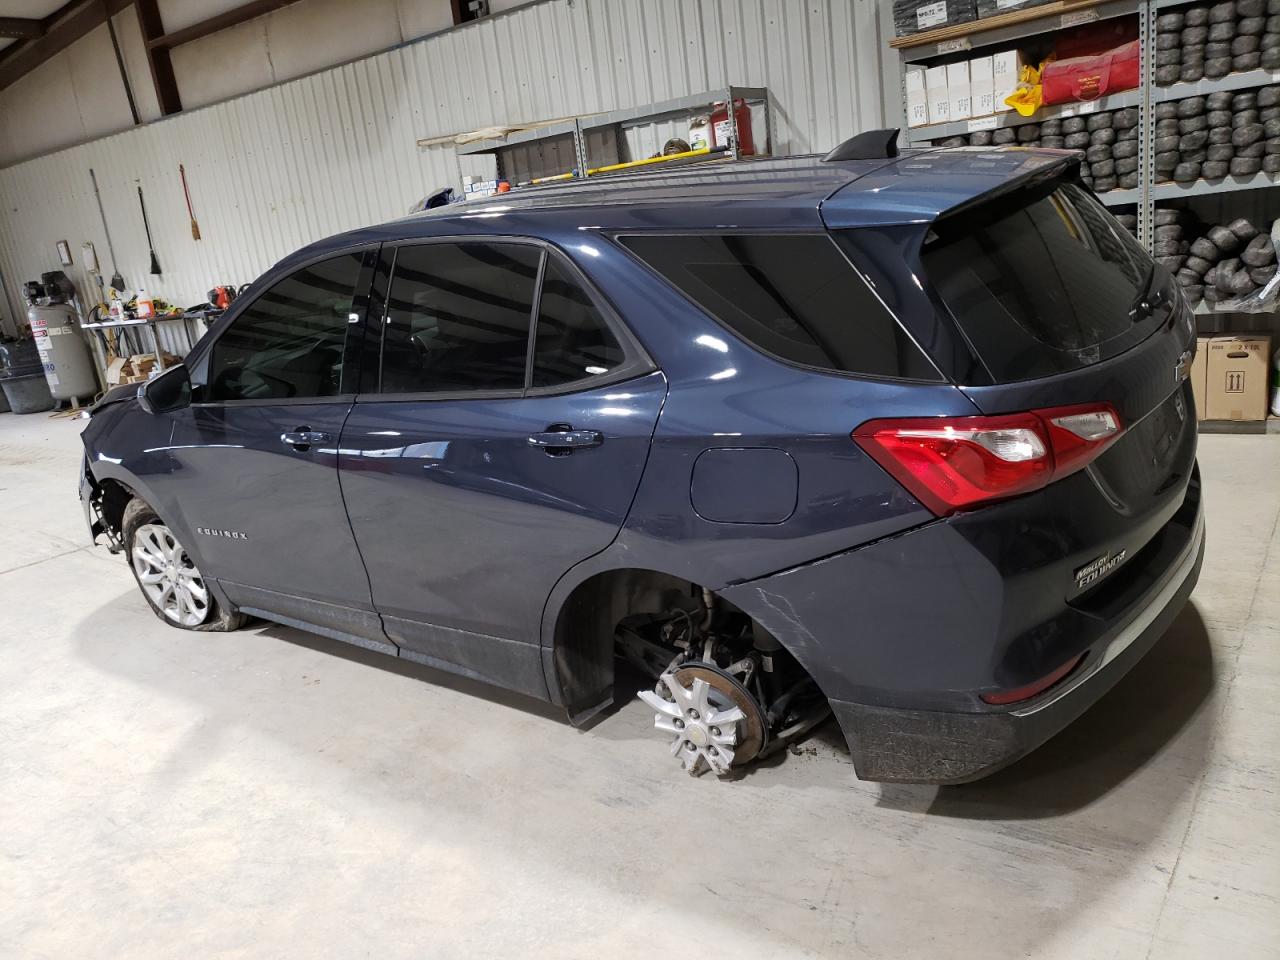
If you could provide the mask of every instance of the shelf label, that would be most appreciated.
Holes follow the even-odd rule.
[[[946,0],[936,0],[936,2],[916,8],[916,13],[919,29],[924,30],[945,23],[947,19],[947,5]]]
[[[1089,9],[1061,14],[1060,23],[1061,28],[1067,28],[1099,20],[1099,12],[1095,9]]]
[[[997,117],[993,115],[991,116],[977,118],[969,120],[967,124],[967,132],[971,133],[981,131],[988,131],[997,129]]]
[[[1078,104],[1077,111],[1077,115],[1082,115],[1096,113],[1099,109],[1099,101],[1095,100],[1093,101],[1083,101]]]
[[[940,42],[937,46],[937,54],[941,55],[972,50],[972,45],[968,36]]]

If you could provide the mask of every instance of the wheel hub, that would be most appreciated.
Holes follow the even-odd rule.
[[[709,664],[683,667],[662,674],[654,691],[640,691],[639,698],[656,711],[654,728],[671,735],[671,754],[689,774],[695,776],[707,768],[720,776],[728,774],[735,763],[745,764],[758,755],[764,740],[764,719],[757,703],[736,680]]]

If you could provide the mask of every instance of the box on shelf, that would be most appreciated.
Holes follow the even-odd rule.
[[[946,122],[950,121],[950,101],[947,86],[947,67],[929,67],[926,72],[926,90],[928,109],[928,123],[933,124]]]
[[[1013,109],[1004,102],[1016,89],[1025,61],[1020,50],[1010,50],[997,53],[992,56],[993,92],[993,104],[995,113]]]
[[[921,67],[907,67],[904,78],[904,83],[906,98],[906,107],[908,127],[916,127],[925,125],[929,122],[928,115],[928,103],[925,82],[925,70]]]
[[[949,104],[949,118],[953,121],[970,118],[973,114],[972,110],[969,65],[968,60],[947,65],[947,88]]]
[[[1207,386],[1207,368],[1209,337],[1198,337],[1196,351],[1189,375],[1192,384],[1197,421],[1206,419],[1205,397]]]
[[[994,16],[1016,10],[1043,5],[1054,1],[1052,0],[977,0],[976,4],[977,14],[980,19]]]
[[[1267,419],[1270,370],[1270,335],[1236,335],[1209,338],[1208,346],[1205,404],[1205,420],[1260,421]]]
[[[993,66],[993,59],[990,55],[971,59],[969,65],[972,111],[972,117],[982,117],[995,113]]]
[[[896,35],[903,36],[937,28],[971,22],[978,18],[975,0],[935,0],[929,3],[918,0],[894,0],[893,13]]]

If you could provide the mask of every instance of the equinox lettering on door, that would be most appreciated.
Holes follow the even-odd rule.
[[[230,530],[222,530],[204,527],[198,527],[194,529],[197,534],[214,537],[218,537],[236,540],[248,540],[247,534],[238,531]]]

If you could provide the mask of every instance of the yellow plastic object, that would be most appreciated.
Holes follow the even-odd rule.
[[[1017,88],[1004,102],[1024,117],[1030,117],[1039,109],[1043,101],[1043,90],[1041,82],[1041,74],[1044,64],[1039,68],[1025,65],[1022,70]]]
[[[589,176],[656,164],[725,152],[723,147],[703,148],[668,155],[664,155],[587,169],[587,175]],[[572,172],[532,179],[531,184],[540,184],[573,179],[576,174]]]

